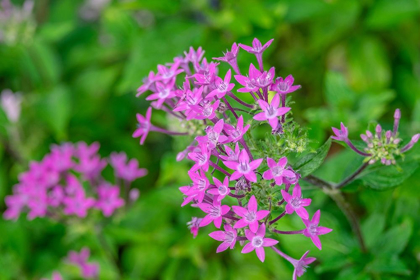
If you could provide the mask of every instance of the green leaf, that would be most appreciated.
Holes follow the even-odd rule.
[[[387,231],[385,233],[382,237],[378,238],[375,244],[372,249],[372,252],[378,255],[378,254],[397,255],[401,253],[407,245],[407,244],[412,233],[413,228],[412,221],[407,218],[401,225],[395,226]]]
[[[377,29],[386,28],[395,28],[395,25],[400,23],[400,22],[409,20],[411,16],[412,17],[418,15],[420,8],[418,1],[414,0],[401,0],[397,1],[389,0],[384,0],[380,1],[375,1],[373,6],[370,10],[369,14],[366,21],[366,25],[371,28]]]
[[[330,138],[314,153],[313,153],[306,155],[302,158],[294,165],[294,169],[299,171],[298,172],[302,175],[300,176],[304,177],[310,174],[316,170],[323,162],[330,148],[331,144],[331,138]]]
[[[66,129],[70,119],[71,113],[71,100],[70,95],[68,91],[65,87],[60,86],[55,88],[50,92],[40,101],[38,105],[39,115],[50,128],[54,132],[57,139],[62,140],[66,137]]]
[[[381,256],[373,261],[367,265],[366,270],[370,272],[379,273],[389,273],[403,275],[410,275],[411,273],[410,271],[402,261],[396,256],[391,257],[386,255],[381,255]]]
[[[379,164],[375,167],[370,169],[359,177],[363,182],[367,186],[373,189],[380,190],[386,190],[400,185],[407,179],[416,171],[419,166],[419,163],[415,161],[407,161],[401,163],[397,165],[384,166]]]
[[[349,88],[345,79],[341,73],[337,72],[329,72],[326,74],[325,87],[324,93],[327,103],[333,108],[344,108],[351,107],[355,100],[355,93]]]
[[[364,221],[363,225],[362,226],[362,231],[366,245],[370,248],[378,239],[384,229],[385,225],[385,217],[383,214],[375,213],[371,215],[370,215],[368,219]]]

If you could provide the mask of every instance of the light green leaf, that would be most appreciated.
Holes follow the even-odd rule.
[[[385,234],[379,237],[376,242],[371,251],[376,254],[398,255],[403,251],[407,244],[409,240],[412,233],[413,227],[411,219],[405,219],[403,223],[392,228],[385,232]]]

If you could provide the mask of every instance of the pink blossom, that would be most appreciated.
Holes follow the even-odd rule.
[[[243,149],[240,154],[238,160],[238,162],[228,161],[226,161],[222,162],[229,168],[233,170],[235,170],[235,172],[231,175],[230,180],[236,180],[242,177],[243,176],[248,180],[252,182],[256,182],[257,180],[256,175],[254,171],[261,164],[263,159],[258,159],[251,162],[250,161],[248,154],[245,149]]]
[[[200,151],[199,151],[188,153],[188,158],[194,161],[195,163],[193,167],[190,170],[194,172],[201,168],[204,171],[208,171],[209,167],[209,162],[211,154],[211,153],[206,143],[203,143],[199,145]]]
[[[168,84],[164,84],[159,82],[156,83],[156,92],[150,95],[145,99],[148,100],[157,100],[156,107],[157,109],[161,108],[163,103],[168,99],[173,98],[175,95],[175,91],[174,87],[175,79],[172,79]]]
[[[209,234],[210,237],[218,241],[222,241],[222,242],[218,247],[215,253],[219,253],[224,251],[228,249],[228,248],[233,249],[236,243],[237,231],[238,230],[233,229],[229,224],[225,224],[224,227],[224,231],[216,231]]]
[[[212,194],[216,196],[218,201],[222,201],[222,199],[226,197],[230,192],[229,185],[229,177],[225,177],[223,181],[223,183],[217,179],[218,178],[213,177],[213,181],[216,187],[209,190],[208,193]]]
[[[212,119],[216,117],[216,111],[219,106],[220,102],[220,100],[218,100],[212,104],[211,102],[208,102],[202,105],[203,106],[199,105],[192,106],[193,112],[189,112],[191,113],[187,115],[187,120],[194,119],[200,120],[207,119],[211,120]]]
[[[233,211],[239,216],[242,217],[234,226],[234,228],[242,228],[248,225],[252,232],[256,232],[258,228],[259,223],[258,221],[265,218],[270,212],[267,210],[263,210],[257,211],[258,207],[257,201],[254,195],[249,199],[249,200],[247,208],[246,208],[239,206],[232,206]]]
[[[207,213],[207,214],[200,223],[200,227],[203,227],[213,222],[216,227],[220,229],[223,220],[222,216],[229,212],[230,208],[229,206],[225,205],[221,205],[221,202],[216,199],[214,199],[212,204],[206,203],[200,203],[196,205],[204,212]]]
[[[188,227],[190,230],[191,234],[193,234],[193,238],[196,238],[197,235],[199,230],[200,224],[202,220],[202,218],[192,217],[192,220],[187,223]]]
[[[67,258],[68,262],[77,266],[81,269],[82,273],[83,278],[95,278],[98,276],[99,272],[99,267],[97,263],[88,263],[88,259],[90,254],[90,250],[85,247],[81,249],[80,253],[78,253],[74,251],[70,251]]]
[[[322,248],[321,242],[318,236],[319,235],[323,235],[328,233],[332,231],[332,229],[324,227],[320,227],[318,226],[320,218],[320,210],[317,210],[313,216],[311,220],[302,219],[306,227],[306,228],[303,232],[303,234],[307,237],[311,238],[311,239],[315,246],[321,250]]]
[[[274,179],[277,185],[279,185],[283,184],[283,178],[285,177],[290,178],[294,178],[295,176],[294,172],[291,171],[286,169],[285,168],[287,164],[287,159],[286,157],[282,157],[277,163],[272,159],[271,158],[267,158],[267,162],[270,169],[264,172],[262,177],[266,180],[270,180]]]
[[[280,102],[280,98],[278,94],[276,94],[273,98],[271,102],[271,104],[269,104],[265,101],[261,100],[257,100],[263,112],[256,114],[253,118],[256,120],[260,121],[267,120],[272,128],[273,130],[277,128],[278,122],[278,117],[283,115],[287,113],[290,109],[289,107],[280,107],[279,109]]]
[[[208,94],[207,98],[211,98],[212,97],[217,96],[217,98],[221,98],[225,96],[227,92],[231,91],[234,87],[235,85],[234,83],[230,83],[231,77],[231,70],[229,69],[224,79],[217,77],[216,78],[215,84],[216,88]]]
[[[283,81],[283,78],[282,77],[278,77],[275,82],[275,83],[271,85],[270,89],[280,94],[286,94],[291,93],[301,88],[301,86],[299,85],[293,85],[294,79],[292,75],[288,75]]]
[[[240,150],[239,145],[240,144],[236,143],[235,150],[232,150],[229,146],[225,145],[224,148],[224,149],[227,154],[228,155],[220,155],[220,158],[226,161],[231,162],[238,162],[239,158]]]
[[[63,204],[65,205],[64,212],[67,215],[76,215],[82,218],[86,217],[87,215],[87,211],[94,206],[96,200],[90,197],[87,198],[85,195],[85,191],[83,189],[78,191],[77,191],[75,195],[70,197],[65,197],[63,200]]]
[[[245,233],[246,237],[250,242],[245,245],[242,250],[241,253],[247,253],[251,252],[255,250],[256,253],[261,262],[264,262],[265,258],[265,254],[264,247],[269,247],[273,246],[278,243],[278,241],[270,238],[265,238],[266,230],[265,224],[263,222],[255,233],[250,230],[245,230]]]
[[[208,144],[208,145],[210,149],[214,149],[219,143],[223,143],[227,142],[228,138],[227,136],[221,134],[223,130],[224,126],[224,121],[225,120],[221,119],[213,126],[208,126],[206,129],[206,136],[197,136],[196,139],[199,143],[204,144],[202,143]]]
[[[128,182],[131,182],[146,175],[147,175],[147,170],[142,168],[138,168],[139,163],[136,159],[132,159],[127,162],[129,163],[126,163],[127,159],[127,155],[125,153],[121,152],[122,153],[112,153],[110,156],[110,164],[114,167],[115,173],[116,176],[125,180]]]
[[[238,119],[237,122],[236,129],[234,126],[230,125],[225,125],[227,132],[229,136],[229,141],[234,143],[242,139],[243,135],[247,132],[250,127],[250,125],[249,124],[245,126],[244,127],[244,122],[242,114]]]
[[[141,137],[140,142],[142,146],[149,132],[151,127],[151,123],[150,121],[151,119],[152,109],[153,108],[149,107],[146,113],[145,117],[139,114],[136,115],[138,122],[138,127],[134,132],[132,136],[134,138]]]
[[[287,203],[286,208],[286,213],[291,215],[294,211],[295,212],[303,219],[308,219],[309,217],[307,210],[303,207],[309,206],[311,202],[311,199],[306,199],[302,198],[301,188],[300,188],[299,184],[296,184],[293,190],[293,194],[291,195],[286,192],[287,191],[281,190],[281,192],[283,197]]]
[[[108,217],[112,215],[116,209],[120,208],[121,207],[125,204],[123,199],[119,197],[120,191],[120,190],[118,186],[111,186],[107,184],[103,184],[98,187],[98,198],[95,204],[96,208],[100,209],[104,215],[104,216]]]

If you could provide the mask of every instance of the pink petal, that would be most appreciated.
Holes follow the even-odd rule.
[[[320,210],[317,210],[314,214],[311,221],[312,221],[313,224],[317,225],[319,224],[320,216]]]
[[[222,242],[224,243],[221,243],[218,247],[216,251],[216,253],[219,253],[224,251],[229,248],[230,244],[226,242]]]
[[[273,176],[271,170],[268,170],[263,173],[263,177],[265,180],[269,180],[273,179]]]
[[[252,170],[254,170],[259,167],[263,160],[264,159],[257,159],[255,160],[251,162],[250,162],[249,166],[250,166]]]
[[[240,154],[239,157],[239,161],[242,162],[249,162],[249,156],[245,149],[243,149]]]
[[[238,162],[224,161],[223,164],[229,168],[233,170],[236,170],[239,164]]]
[[[285,208],[287,214],[291,214],[296,210],[289,204],[287,204]]]
[[[286,157],[282,157],[279,161],[278,163],[280,167],[281,166],[283,169],[287,164],[287,159]]]
[[[282,107],[278,109],[277,112],[278,115],[283,115],[290,111],[292,109],[289,107]]]
[[[255,249],[256,251],[257,257],[261,260],[259,261],[264,262],[265,258],[265,254],[264,247],[260,247]]]
[[[277,165],[275,161],[276,160],[274,160],[271,158],[267,157],[267,163],[269,168],[272,168]]]
[[[229,83],[231,79],[231,69],[229,69],[224,79],[224,83],[226,84],[230,84]]]
[[[276,117],[268,119],[268,123],[269,123],[273,130],[277,128],[278,123],[278,119],[279,118]]]
[[[322,245],[320,240],[318,236],[314,235],[310,237],[312,238],[311,239],[315,246],[320,250],[322,250]]]
[[[301,199],[301,206],[309,206],[311,203],[311,199],[305,198],[307,199]]]
[[[247,207],[250,213],[251,212],[256,212],[258,207],[257,201],[254,195],[253,194],[249,200],[248,206]]]
[[[244,217],[247,212],[248,214],[248,210],[246,208],[239,206],[232,206],[233,211],[238,215],[242,217]]]
[[[268,247],[276,245],[278,242],[279,244],[279,241],[269,238],[264,238],[263,242],[263,246],[266,247]]]
[[[267,119],[265,113],[263,112],[261,112],[257,114],[252,118],[258,121],[263,121]]]
[[[257,178],[255,173],[251,171],[245,174],[244,175],[246,179],[252,182],[257,182]]]
[[[302,196],[301,192],[301,188],[300,188],[299,184],[296,184],[293,191],[293,197],[300,197]]]
[[[317,227],[318,235],[323,235],[328,233],[332,231],[332,229],[324,227]]]
[[[230,207],[226,205],[222,205],[221,208],[221,214],[224,215],[229,212],[230,208]]]
[[[203,227],[208,225],[209,224],[214,220],[212,219],[211,219],[209,215],[208,215],[204,217],[201,221],[199,225],[199,227]]]
[[[295,173],[289,170],[284,170],[282,174],[284,176],[290,178],[294,178],[296,177]]]
[[[224,239],[226,235],[224,231],[216,231],[211,233],[210,232],[209,236],[214,239],[218,241],[224,241]]]
[[[230,180],[232,181],[236,180],[242,177],[243,175],[243,174],[237,171],[236,171],[231,175]]]
[[[255,233],[257,232],[259,224],[258,221],[255,221],[249,224],[249,226],[250,230]]]
[[[295,210],[298,216],[302,218],[303,219],[308,219],[309,217],[307,210],[303,207],[300,207],[296,209]]]
[[[246,46],[248,45],[244,45],[240,43],[239,42],[239,47],[240,47],[246,51],[248,52],[252,50],[252,47]]]
[[[255,236],[255,234],[250,230],[245,230],[245,234],[247,238],[247,239],[251,241]]]
[[[242,220],[237,221],[234,226],[235,229],[240,228],[242,228],[248,225],[248,224],[244,219],[240,219]]]
[[[280,98],[279,94],[275,94],[271,102],[272,107],[274,108],[278,108],[280,103]]]
[[[222,219],[223,221],[222,217],[217,217],[219,218],[214,219],[214,225],[218,228],[220,228],[222,223]]]
[[[269,105],[267,102],[260,99],[259,98],[258,103],[259,105],[263,111],[265,111]]]
[[[288,202],[290,202],[292,198],[291,195],[286,192],[287,191],[281,190],[281,193],[286,202],[290,203]]]
[[[264,223],[262,223],[261,226],[260,225],[256,233],[257,236],[264,237],[266,232],[266,228]]]
[[[247,253],[252,252],[255,248],[253,247],[251,242],[250,242],[246,244],[243,248],[241,252],[242,253]]]
[[[257,212],[256,215],[258,220],[260,220],[266,217],[270,212],[271,211],[265,210],[261,210]]]

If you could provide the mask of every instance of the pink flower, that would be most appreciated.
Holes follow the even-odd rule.
[[[244,87],[237,90],[239,92],[253,92],[259,90],[259,88],[256,81],[257,79],[261,74],[261,73],[251,62],[249,69],[249,77],[240,75],[236,75],[234,76],[237,81],[242,85],[244,86]]]
[[[205,193],[209,186],[209,181],[206,176],[206,175],[203,170],[200,170],[198,175],[196,172],[189,171],[190,178],[192,179],[193,183],[192,187],[188,189],[188,190],[185,194],[188,196],[193,196],[191,197],[195,199],[200,203],[204,200]]]
[[[278,243],[278,241],[270,238],[265,238],[266,228],[264,223],[263,222],[255,233],[249,230],[245,230],[245,234],[247,238],[250,242],[245,245],[242,250],[241,253],[247,253],[251,252],[255,250],[258,258],[259,258],[261,262],[264,262],[265,258],[265,254],[264,247],[269,247],[273,246]]]
[[[239,45],[241,48],[250,53],[251,53],[255,54],[258,62],[260,66],[260,69],[262,69],[262,55],[265,50],[270,46],[274,39],[269,40],[268,42],[263,45],[262,46],[261,42],[256,38],[255,37],[252,43],[252,47],[246,45],[240,44]]]
[[[96,208],[101,210],[104,215],[104,216],[108,217],[112,215],[116,209],[121,208],[124,204],[124,200],[119,196],[120,190],[118,186],[111,186],[107,184],[103,184],[98,187],[98,199],[95,204]]]
[[[233,162],[237,162],[239,159],[240,150],[239,145],[240,144],[236,143],[235,150],[233,150],[228,146],[225,145],[224,148],[227,155],[220,155],[220,158],[226,161]]]
[[[150,95],[145,99],[148,100],[158,100],[156,104],[156,108],[161,108],[163,103],[168,99],[173,98],[175,95],[175,88],[174,90],[175,79],[173,79],[167,84],[163,84],[159,82],[156,83],[156,92]]]
[[[211,98],[215,96],[217,96],[217,98],[221,98],[225,96],[227,92],[231,91],[234,87],[235,85],[234,83],[230,83],[231,77],[231,70],[229,69],[223,80],[221,78],[217,77],[216,78],[215,84],[216,88],[208,94],[206,98]]]
[[[126,165],[127,157],[125,153],[121,152],[122,153],[112,153],[110,156],[110,163],[114,168],[116,176],[125,180],[129,182],[131,182],[138,178],[145,177],[143,176],[147,175],[147,170],[142,168],[138,168],[138,161],[135,159],[131,159]]]
[[[263,159],[258,159],[251,162],[250,161],[248,154],[245,149],[243,149],[240,154],[238,160],[240,162],[226,161],[222,162],[229,168],[236,171],[231,175],[230,179],[231,181],[236,180],[242,177],[243,176],[248,180],[252,182],[256,182],[257,180],[254,170],[258,168],[258,167],[261,163]]]
[[[211,189],[207,192],[216,196],[217,196],[217,200],[220,201],[224,198],[230,193],[229,184],[229,177],[225,177],[223,183],[217,179],[218,178],[213,177],[213,180],[215,184],[216,188]]]
[[[187,223],[188,227],[190,230],[191,234],[193,234],[193,238],[196,238],[197,235],[199,230],[199,225],[202,220],[202,218],[192,217],[192,220]]]
[[[78,253],[74,251],[70,251],[67,258],[68,262],[73,264],[79,267],[82,271],[82,273],[83,277],[88,278],[95,278],[98,276],[99,270],[99,266],[95,263],[89,263],[87,262],[90,254],[90,250],[88,248],[84,247],[80,252],[81,253]]]
[[[134,138],[140,137],[141,135],[140,143],[142,146],[150,130],[151,126],[151,121],[150,123],[151,117],[152,109],[153,108],[149,107],[146,113],[145,117],[139,114],[136,115],[138,122],[138,127],[135,131],[132,136]]]
[[[193,112],[192,112],[188,115],[187,116],[187,120],[195,119],[199,120],[208,119],[210,120],[216,117],[216,111],[219,106],[220,102],[220,100],[218,100],[212,104],[211,102],[208,102],[203,105],[198,105],[192,106]]]
[[[268,120],[269,123],[273,130],[277,128],[278,122],[278,117],[283,115],[287,113],[291,108],[287,107],[279,107],[280,102],[280,98],[278,94],[276,94],[273,98],[270,105],[267,102],[262,100],[258,100],[258,102],[263,112],[257,114],[253,117],[254,119],[259,121]]]
[[[231,51],[229,51],[227,50],[223,57],[212,58],[215,60],[223,61],[228,63],[234,70],[235,72],[239,73],[239,70],[237,64],[237,57],[239,49],[238,45],[235,43],[232,44]]]
[[[143,81],[143,85],[140,86],[137,90],[136,98],[137,97],[138,97],[143,93],[149,90],[155,89],[154,88],[154,84],[157,79],[153,71],[150,71],[148,77],[144,78]]]
[[[239,206],[232,206],[233,211],[239,216],[242,217],[234,226],[234,228],[242,228],[246,226],[249,226],[250,230],[255,233],[258,229],[259,222],[258,221],[265,218],[270,212],[267,210],[263,210],[257,211],[258,207],[257,201],[254,195],[249,199],[249,200],[247,208],[246,208]],[[265,228],[264,231],[265,233]]]
[[[305,236],[311,238],[311,239],[315,245],[315,246],[321,250],[322,248],[321,242],[318,236],[319,235],[323,235],[328,233],[332,231],[332,229],[324,227],[320,227],[318,226],[320,218],[320,210],[317,210],[313,216],[311,220],[302,219],[306,227],[306,228],[303,233]]]
[[[348,129],[343,125],[345,124],[341,123],[341,129],[338,129],[333,127],[332,129],[336,136],[332,136],[331,138],[338,141],[346,141],[348,138]]]
[[[192,171],[194,172],[200,169],[207,172],[209,168],[209,162],[211,154],[206,143],[203,143],[199,145],[200,149],[200,151],[199,151],[188,153],[188,158],[194,161],[195,163],[191,170]]]
[[[160,80],[161,79],[166,83],[167,83],[179,74],[183,72],[183,70],[182,69],[178,69],[180,63],[179,62],[175,62],[169,68],[163,65],[159,65],[157,66],[158,72],[156,76],[158,76]]]
[[[267,158],[267,162],[270,169],[266,171],[263,173],[263,177],[265,180],[269,180],[274,179],[277,185],[279,185],[283,184],[283,178],[285,177],[290,178],[294,178],[295,176],[294,172],[291,171],[286,169],[285,168],[287,164],[287,159],[286,157],[282,157],[277,163],[272,159],[271,158]]]
[[[73,214],[83,218],[87,216],[87,211],[95,205],[95,200],[92,198],[86,198],[85,193],[86,192],[82,189],[78,191],[77,191],[75,195],[71,197],[65,197],[63,200],[63,204],[65,205],[64,212],[67,215],[71,215]]]
[[[316,260],[316,258],[310,257],[305,257],[308,255],[309,251],[308,251],[304,253],[304,255],[298,260],[294,260],[294,259],[290,262],[292,263],[294,267],[293,280],[296,280],[298,276],[299,277],[300,277],[305,273],[308,266],[310,264]]]
[[[244,127],[244,122],[242,114],[238,119],[236,128],[230,125],[225,125],[226,127],[227,132],[229,136],[229,141],[231,142],[235,142],[239,141],[248,130],[250,127],[250,125],[249,124]]]
[[[190,115],[191,112],[193,107],[198,105],[202,99],[202,95],[204,87],[199,87],[198,89],[194,87],[193,91],[187,90],[185,97],[179,102],[173,110],[174,112],[185,111],[186,115]],[[195,112],[192,113],[195,114]]]
[[[216,227],[220,229],[223,220],[222,216],[229,212],[230,208],[229,206],[225,205],[221,205],[221,202],[216,199],[214,199],[212,204],[206,203],[200,203],[196,205],[204,212],[207,213],[207,214],[200,223],[199,227],[203,227],[213,222]]]
[[[227,136],[221,134],[224,128],[224,121],[225,120],[221,119],[213,126],[215,127],[209,126],[206,129],[207,136],[197,136],[196,139],[199,143],[203,143],[208,144],[208,145],[210,149],[214,149],[219,143],[223,143],[227,142],[228,138]]]
[[[228,248],[233,249],[235,245],[236,241],[237,234],[237,230],[233,229],[229,224],[225,224],[224,227],[224,231],[216,231],[209,234],[210,237],[218,241],[222,241],[222,242],[218,247],[215,253],[219,253],[228,249]]]
[[[283,81],[283,78],[281,77],[277,78],[274,84],[271,85],[270,89],[280,94],[286,94],[291,93],[301,88],[301,87],[302,86],[298,85],[293,86],[294,79],[292,75],[288,75]]]
[[[309,206],[311,202],[311,199],[306,199],[302,198],[301,188],[300,188],[299,184],[296,184],[293,190],[293,194],[291,195],[286,192],[282,189],[281,192],[283,197],[287,203],[286,208],[286,213],[291,215],[294,211],[295,212],[303,219],[308,219],[309,217],[307,210],[303,207],[308,206]]]

